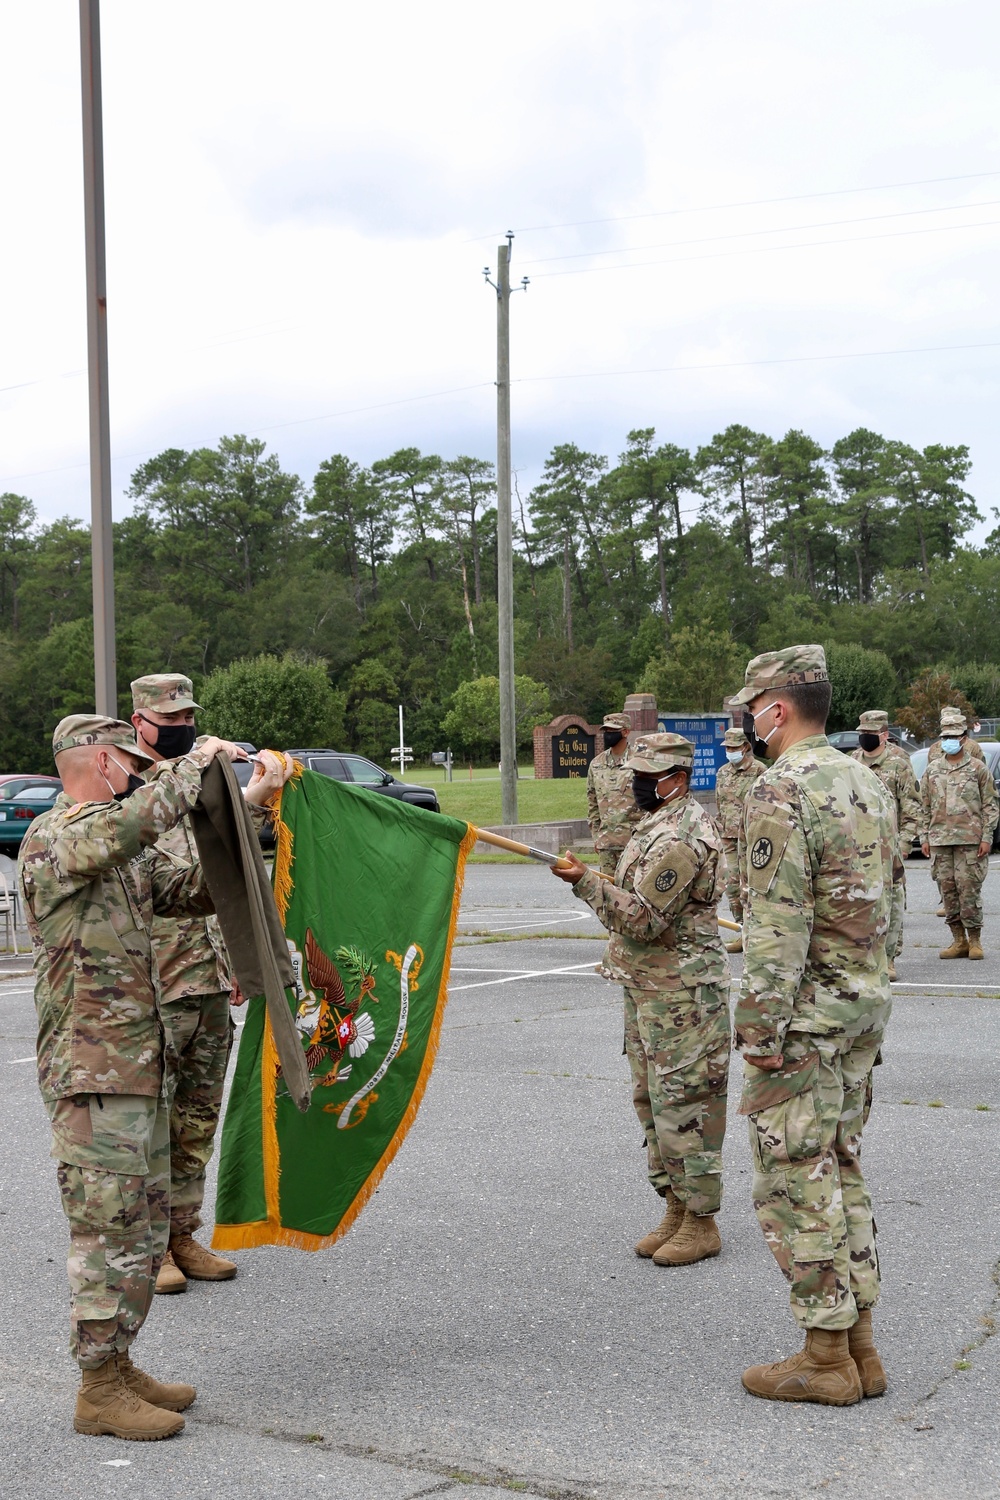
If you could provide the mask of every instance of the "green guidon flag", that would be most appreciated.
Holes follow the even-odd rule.
[[[296,974],[296,993],[289,992],[314,1089],[308,1112],[300,1113],[285,1089],[263,999],[250,1001],[222,1135],[213,1248],[224,1250],[274,1244],[314,1250],[331,1244],[346,1232],[372,1194],[416,1116],[436,1054],[446,998],[447,979],[466,856],[477,835],[467,824],[304,770],[286,784],[276,809],[275,892]]]

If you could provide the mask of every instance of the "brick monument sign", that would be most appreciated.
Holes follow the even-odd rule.
[[[606,748],[602,726],[589,724],[581,716],[561,715],[547,724],[534,728],[534,767],[536,779],[567,777],[586,777],[591,759]],[[657,728],[657,713],[655,696],[646,694],[631,694],[626,699],[623,711],[630,717],[633,732],[655,732]]]

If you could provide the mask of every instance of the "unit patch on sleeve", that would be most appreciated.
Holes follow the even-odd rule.
[[[747,880],[751,891],[763,895],[770,890],[791,832],[791,824],[783,818],[772,816],[754,817],[747,825]]]
[[[654,908],[663,911],[677,904],[698,873],[700,865],[693,851],[686,844],[678,843],[667,845],[660,857],[651,863],[636,887],[637,893]]]

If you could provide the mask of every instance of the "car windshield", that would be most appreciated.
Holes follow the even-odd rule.
[[[21,797],[29,789],[35,790],[41,787],[47,788],[52,786],[53,782],[33,782],[29,780],[17,778],[0,785],[0,800],[10,800]]]
[[[58,786],[50,785],[26,787],[11,800],[24,803],[31,802],[37,802],[54,801],[60,790]]]

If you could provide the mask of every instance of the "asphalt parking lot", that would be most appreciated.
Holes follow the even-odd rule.
[[[593,916],[540,867],[470,866],[440,1058],[418,1121],[370,1207],[341,1245],[315,1256],[276,1248],[241,1253],[237,1281],[156,1301],[136,1352],[154,1374],[194,1380],[200,1391],[181,1438],[152,1446],[76,1437],[70,1426],[75,1373],[66,1353],[65,1232],[32,1065],[33,1019],[29,979],[0,980],[0,1074],[5,1084],[0,1299],[0,1492],[13,1496],[260,1497],[294,1486],[315,1497],[480,1500],[512,1494],[640,1500],[694,1496],[997,1496],[1000,1492],[998,1310],[1000,1054],[1000,867],[986,881],[985,963],[940,963],[935,954],[948,938],[925,863],[909,867],[909,912],[893,1017],[865,1144],[885,1285],[876,1327],[891,1386],[886,1397],[847,1410],[770,1404],[746,1396],[738,1379],[745,1364],[794,1352],[800,1341],[749,1203],[749,1164],[743,1122],[733,1116],[727,1140],[722,1257],[695,1267],[662,1270],[634,1256],[632,1242],[660,1217],[646,1181],[621,1048],[620,992],[593,972],[602,945]]]

